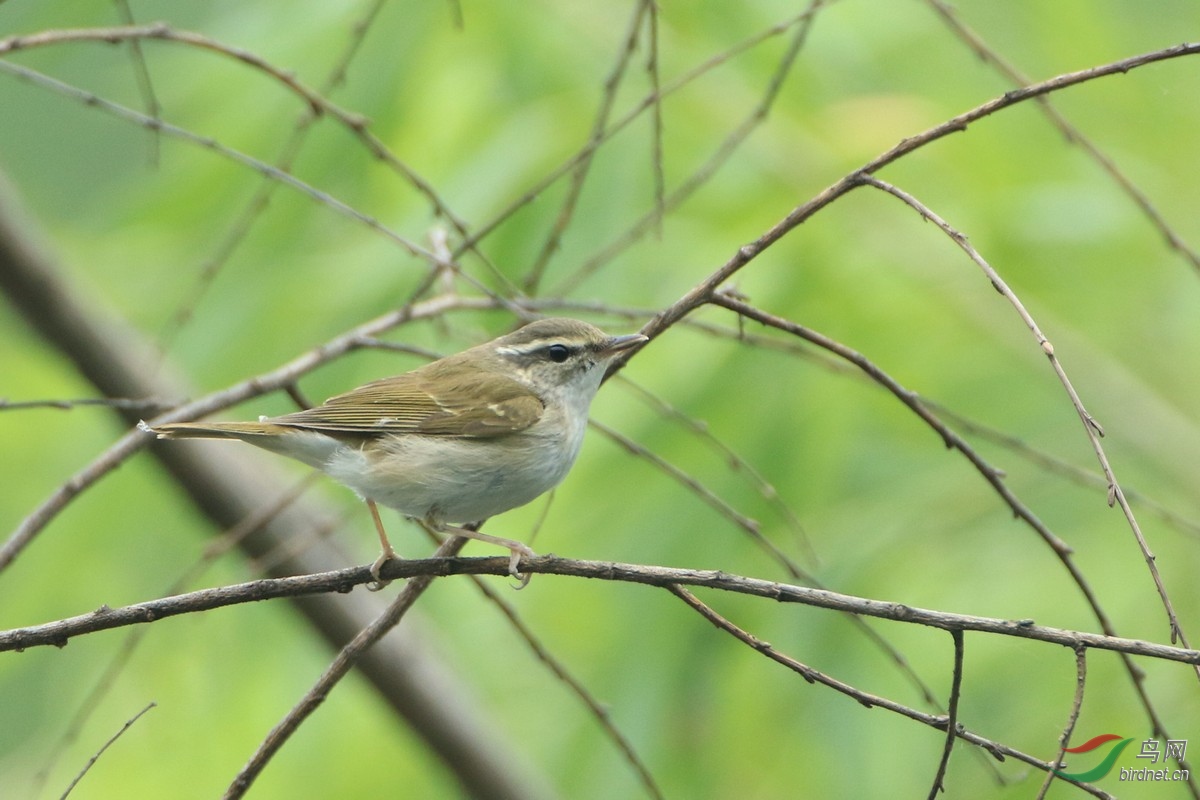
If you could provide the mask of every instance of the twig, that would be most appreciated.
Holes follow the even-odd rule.
[[[384,236],[412,255],[431,263],[437,263],[433,254],[390,228],[374,217],[359,211],[345,202],[277,167],[184,128],[150,116],[7,60],[0,59],[0,69],[34,84],[74,99],[87,106],[99,109],[119,118],[192,144],[292,188],[340,214],[349,218]],[[5,51],[0,40],[0,55]]]
[[[657,201],[653,208],[597,252],[592,255],[553,289],[554,294],[565,295],[574,291],[589,277],[652,229],[657,229],[666,213],[678,207],[709,181],[733,155],[766,118],[807,38],[821,8],[828,4],[829,0],[810,0],[808,7],[797,17],[783,24],[795,28],[784,53],[773,73],[763,97],[744,119],[724,138],[709,157],[671,192]],[[660,105],[665,92],[659,91],[650,96],[656,100],[655,107]],[[783,32],[787,28],[779,26],[770,30],[771,35]]]
[[[1100,147],[1067,119],[1045,96],[1038,99],[1038,105],[1053,126],[1059,130],[1068,143],[1078,146],[1101,167],[1142,212],[1171,248],[1180,254],[1195,269],[1200,273],[1200,254],[1194,249],[1168,224],[1149,199]],[[1029,78],[989,47],[977,33],[964,24],[953,7],[942,0],[926,0],[935,11],[960,38],[986,63],[993,65],[998,72],[1017,85],[1026,87],[1030,82]]]
[[[521,572],[567,576],[659,586],[674,584],[706,587],[736,593],[947,630],[975,631],[1046,642],[1072,648],[1080,646],[1189,664],[1200,664],[1200,652],[1147,641],[1037,625],[1031,620],[1009,620],[925,609],[889,601],[874,600],[825,590],[735,575],[729,572],[570,559],[549,555],[522,559]],[[114,609],[104,606],[91,613],[31,627],[0,631],[0,652],[26,649],[38,646],[65,646],[72,637],[199,611],[274,598],[345,592],[374,580],[367,565],[345,569],[291,577],[260,580],[188,593]],[[380,573],[385,580],[465,574],[507,576],[508,556],[476,558],[436,558],[388,561]]]
[[[862,354],[815,331],[760,310],[724,293],[718,293],[710,299],[713,304],[725,307],[753,320],[789,333],[819,346],[853,364],[894,395],[940,435],[947,447],[957,450],[966,457],[1019,519],[1036,532],[1052,550],[1067,570],[1103,630],[1110,635],[1116,636],[1115,628],[1091,586],[1072,556],[1072,549],[1049,529],[1004,483],[1002,472],[989,464],[962,437],[947,426],[920,402],[916,394],[906,389]],[[1129,659],[1124,658],[1124,666],[1155,729],[1162,730],[1163,726],[1145,690],[1144,676]]]
[[[946,719],[946,742],[929,795],[929,800],[934,800],[941,793],[945,791],[944,780],[949,761],[955,742],[958,737],[958,706],[961,695],[961,688],[963,673],[964,639],[962,630],[951,630],[954,647],[954,652],[952,682]]]
[[[156,95],[148,67],[139,41],[135,39],[128,42],[131,61],[138,90],[144,101],[147,114],[153,118],[160,118],[161,106]],[[136,23],[128,0],[114,0],[124,25],[132,26]],[[149,163],[153,166],[158,166],[160,146],[158,132],[151,130],[150,135],[150,150]]]
[[[45,763],[35,775],[31,783],[30,797],[37,797],[62,753],[78,738],[85,725],[107,695],[151,628],[139,626],[132,628],[77,707],[51,751]],[[180,594],[193,581],[199,578],[212,563],[276,516],[285,508],[297,500],[312,482],[313,473],[278,498],[213,540],[194,563],[168,587],[166,594]]]
[[[694,477],[656,453],[632,440],[627,436],[592,418],[588,424],[591,429],[598,431],[632,455],[646,460],[662,472],[686,488],[694,495],[752,538],[756,544],[794,578],[812,579],[810,575],[774,543],[764,536],[759,522],[743,514]]]
[[[487,601],[501,613],[532,654],[573,694],[580,700],[634,772],[650,797],[661,800],[664,796],[657,782],[627,736],[618,728],[610,713],[591,693],[587,688],[538,638],[520,616],[515,607],[478,576],[470,575],[471,582]],[[438,543],[440,536],[425,525],[420,525],[430,539]],[[533,542],[531,535],[527,541]]]
[[[788,503],[781,498],[775,486],[756,468],[733,448],[712,432],[706,422],[686,414],[653,392],[624,376],[619,376],[620,384],[633,391],[635,395],[665,418],[677,422],[698,439],[716,451],[731,471],[746,478],[769,505],[773,506],[793,533],[798,543],[813,563],[817,562],[817,556],[798,516]]]
[[[1012,106],[1070,87],[1111,75],[1120,74],[1158,62],[1200,53],[1200,43],[1187,43],[1134,56],[1076,72],[1066,73],[1004,94],[904,140],[822,190],[806,202],[796,207],[782,219],[753,241],[740,247],[732,257],[674,303],[660,312],[641,332],[653,338],[702,305],[710,301],[722,285],[763,252],[822,209],[862,184],[862,176],[872,174],[912,152],[949,135],[966,130],[970,124]],[[618,356],[610,369],[619,370],[627,359]]]
[[[997,760],[1013,758],[1041,770],[1049,770],[1052,766],[1030,755],[998,742],[987,739],[957,724],[947,725],[949,717],[945,715],[933,715],[921,712],[881,696],[866,692],[834,678],[776,650],[772,645],[747,632],[719,614],[689,591],[672,583],[667,589],[719,629],[728,633],[757,652],[795,672],[809,682],[825,686],[853,699],[867,709],[879,707],[937,730],[945,730],[950,744],[957,737],[983,750]],[[1086,784],[1076,784],[1099,798],[1111,798],[1107,794]]]
[[[1036,800],[1043,800],[1056,775],[1054,769],[1061,769],[1066,750],[1082,709],[1086,683],[1087,665],[1087,649],[1081,647],[1076,649],[1076,683],[1073,701],[1067,722],[1059,739],[1060,746],[1054,761],[1052,770],[1048,771],[1036,797]]]
[[[271,198],[279,184],[265,178],[251,198],[236,216],[233,225],[227,230],[201,265],[186,298],[181,301],[163,327],[159,338],[160,350],[167,352],[176,333],[184,328],[191,319],[195,309],[232,255],[249,234],[260,215],[265,211]],[[352,29],[351,37],[329,73],[320,91],[321,96],[328,94],[344,82],[346,70],[386,0],[376,0]],[[273,164],[281,171],[290,172],[311,127],[321,117],[307,106],[296,120],[288,139],[281,148]]]
[[[591,133],[581,152],[583,156],[571,171],[571,179],[564,198],[552,226],[522,283],[526,293],[535,294],[550,260],[560,247],[563,235],[573,216],[599,145],[604,139],[606,126],[611,116],[617,93],[637,45],[642,22],[648,11],[652,14],[653,0],[640,0],[632,14],[623,45],[619,50],[616,63],[605,81],[600,104],[593,122]]]
[[[863,175],[864,182],[901,200],[919,213],[923,218],[932,222],[955,242],[982,271],[996,290],[1012,305],[1031,332],[1050,363],[1083,425],[1084,430],[1108,482],[1108,501],[1110,508],[1115,502],[1119,505],[1140,549],[1167,615],[1172,643],[1179,641],[1186,647],[1190,647],[1157,566],[1156,561],[1111,466],[1100,439],[1104,434],[1102,427],[1086,409],[1055,352],[1054,348],[1024,305],[999,274],[968,241],[966,236],[952,227],[944,220],[915,197],[891,184],[869,175]]]
[[[79,782],[97,761],[104,752],[113,744],[135,723],[146,713],[156,706],[156,702],[151,702],[131,718],[125,722],[121,729],[111,736],[89,760],[80,772],[72,781],[61,796],[62,800],[65,800]]]
[[[227,800],[241,798],[274,755],[298,728],[318,707],[337,683],[345,676],[358,659],[360,655],[396,626],[415,601],[432,583],[433,575],[417,576],[406,583],[396,598],[378,618],[360,632],[340,653],[301,700],[265,738],[251,758],[234,779],[223,796]],[[448,538],[438,549],[436,555],[446,557],[455,555],[466,543],[465,537]]]
[[[657,93],[648,95],[610,126],[601,140],[591,143],[545,175],[542,179],[497,214],[489,221],[478,227],[473,234],[457,248],[456,255],[474,247],[522,208],[534,202],[544,191],[573,170],[576,166],[592,156],[592,152],[639,118],[647,110],[667,96],[683,88],[712,70],[809,18],[813,12],[812,8],[756,34],[711,58],[666,84]]]
[[[802,569],[777,546],[763,535],[757,522],[742,515],[697,480],[661,457],[606,426],[593,420],[589,424],[607,435],[634,455],[645,458],[662,471],[690,490],[741,529],[748,533],[757,544],[780,564],[788,575],[816,588],[826,588],[816,576]],[[662,412],[681,420],[699,435],[717,448],[737,471],[748,471],[765,496],[776,501],[783,509],[785,518],[793,523],[809,553],[813,554],[799,522],[789,508],[759,473],[729,448],[714,437],[702,423],[684,416],[680,412],[627,379],[622,379],[622,384],[635,388],[642,397]],[[904,656],[884,637],[859,616],[851,614],[850,618],[854,625],[895,664],[929,704],[936,705],[937,701],[930,689]]]
[[[1018,457],[1051,473],[1061,476],[1078,485],[1106,490],[1107,481],[1102,474],[1078,466],[1031,445],[1020,438],[972,420],[923,395],[919,401],[966,433],[996,444]],[[1200,537],[1200,523],[1170,509],[1154,498],[1125,485],[1124,492],[1129,500],[1144,507],[1168,525],[1189,536]]]
[[[470,576],[473,583],[489,602],[501,612],[535,657],[573,694],[580,700],[634,772],[649,796],[661,800],[665,797],[645,762],[635,749],[632,742],[619,728],[607,708],[596,699],[587,688],[536,636],[520,617],[513,606],[477,576]]]
[[[0,55],[30,48],[80,41],[118,42],[126,40],[159,39],[211,51],[241,62],[264,73],[303,99],[314,116],[328,115],[354,133],[373,155],[397,171],[432,203],[436,212],[451,221],[464,236],[467,228],[445,206],[429,184],[395,156],[379,139],[368,133],[366,120],[343,110],[300,82],[290,73],[276,67],[255,54],[191,32],[175,30],[163,24],[144,26],[62,30],[0,39]],[[481,282],[391,229],[376,218],[361,212],[336,197],[301,180],[280,167],[271,165],[209,138],[93,94],[34,70],[0,59],[0,69],[120,118],[203,148],[297,190],[337,212],[383,235],[412,255],[434,265],[450,269],[484,295],[490,296],[502,305],[509,302]]]
[[[189,321],[195,307],[233,253],[249,233],[279,184],[267,177],[237,216],[237,221],[217,244],[213,252],[202,264],[190,294],[180,305],[165,326],[161,337],[162,349],[166,350],[173,335]],[[340,120],[368,151],[412,186],[427,199],[435,215],[449,222],[462,237],[467,235],[466,223],[453,213],[429,182],[399,158],[355,116],[341,116]],[[344,82],[347,69],[387,0],[375,0],[351,28],[351,36],[331,69],[318,93],[322,97],[332,92]],[[284,172],[290,172],[313,125],[322,116],[308,107],[294,123],[290,136],[280,149],[273,166]],[[476,249],[473,253],[504,283],[508,280]],[[448,264],[453,260],[446,256],[443,261]]]
[[[963,439],[920,403],[915,393],[907,389],[860,353],[809,328],[768,313],[724,293],[717,293],[711,302],[747,318],[796,336],[825,349],[859,368],[870,378],[892,394],[917,415],[938,434],[948,448],[955,449],[967,458],[984,479],[989,483],[1018,518],[1024,521],[1063,559],[1069,562],[1070,547],[1055,534],[1004,484],[1002,471],[988,463]],[[1085,593],[1091,595],[1084,583]]]
[[[143,414],[157,414],[177,406],[179,402],[170,402],[155,398],[87,398],[20,401],[15,402],[0,398],[0,411],[42,409],[70,410],[81,407],[103,407]]]
[[[646,71],[649,79],[651,95],[656,99],[651,108],[651,166],[653,177],[653,204],[657,221],[657,234],[661,236],[661,222],[665,214],[665,178],[663,144],[663,123],[661,89],[661,78],[659,60],[660,49],[659,32],[659,8],[656,0],[645,0],[648,9],[647,22],[647,46]]]

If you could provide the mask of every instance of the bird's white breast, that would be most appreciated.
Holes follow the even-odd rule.
[[[409,516],[456,524],[478,521],[525,504],[556,486],[566,475],[580,450],[587,417],[560,417],[551,407],[532,427],[514,434],[495,438],[464,438],[410,435],[395,436],[366,449],[342,444],[320,468],[333,478],[349,487],[361,496]]]

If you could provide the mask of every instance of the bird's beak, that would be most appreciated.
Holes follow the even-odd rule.
[[[601,357],[607,357],[634,347],[644,342],[648,341],[648,337],[642,334],[638,333],[634,334],[621,335],[610,338],[601,351]]]

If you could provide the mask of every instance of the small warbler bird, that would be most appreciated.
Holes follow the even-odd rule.
[[[566,318],[548,318],[528,324],[514,332],[398,376],[375,381],[309,409],[253,422],[168,423],[152,427],[143,422],[138,427],[161,438],[232,438],[302,461],[354,490],[368,504],[384,551],[370,569],[380,587],[380,569],[395,553],[383,529],[376,503],[426,522],[432,529],[501,545],[510,551],[509,573],[520,579],[519,559],[536,555],[526,544],[460,527],[526,504],[562,482],[580,450],[591,402],[613,357],[648,340],[641,334],[611,336],[588,323]]]

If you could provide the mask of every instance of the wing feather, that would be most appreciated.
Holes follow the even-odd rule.
[[[267,420],[271,423],[329,434],[372,437],[398,433],[471,438],[499,437],[528,428],[539,419],[544,409],[542,401],[522,384],[505,376],[475,369],[463,370],[437,361],[438,371],[423,369],[370,383],[349,392],[330,398],[320,406]]]

